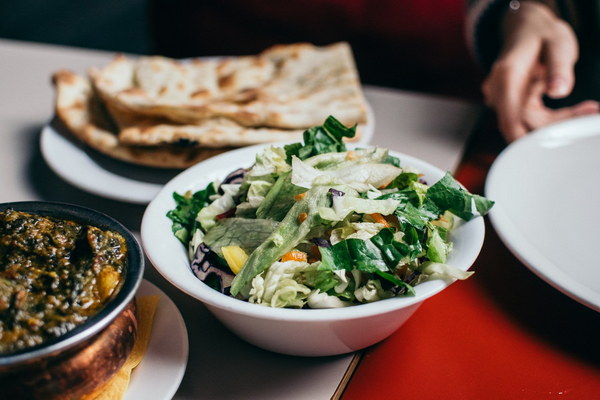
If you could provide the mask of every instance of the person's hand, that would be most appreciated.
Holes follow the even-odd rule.
[[[483,82],[482,89],[486,104],[496,111],[499,128],[507,141],[513,141],[525,135],[530,131],[558,121],[580,115],[598,113],[600,109],[599,102],[588,100],[570,107],[551,109],[545,106],[542,96],[546,95],[551,98],[562,98],[571,93],[575,82],[574,67],[579,55],[578,43],[574,31],[566,22],[556,16],[551,9],[540,3],[522,1],[517,11],[508,11],[503,22],[503,48],[490,73]]]

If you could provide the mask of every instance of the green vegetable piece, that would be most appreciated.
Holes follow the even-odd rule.
[[[393,233],[391,229],[386,228],[369,240],[349,239],[342,241],[331,247],[319,247],[322,257],[320,269],[338,270],[341,269],[350,270],[354,269],[368,273],[374,273],[386,280],[403,289],[404,293],[414,294],[414,290],[411,285],[401,280],[391,272],[399,262],[402,257],[399,252],[394,246],[394,244],[401,244],[393,240]]]
[[[418,174],[413,172],[403,172],[394,179],[386,188],[389,189],[395,188],[400,189],[406,189],[413,182],[418,182]]]
[[[332,271],[328,270],[310,269],[306,269],[305,271],[300,273],[297,279],[298,282],[307,286],[311,288],[318,289],[322,292],[327,292],[335,287],[339,282]]]
[[[297,201],[293,198],[297,195],[306,191],[306,189],[292,184],[291,179],[291,171],[280,175],[261,203],[256,212],[256,218],[271,219],[277,221],[281,221],[286,215],[290,209]]]
[[[407,223],[420,230],[424,229],[424,228],[428,222],[437,219],[439,215],[435,214],[424,208],[418,208],[414,206],[410,203],[405,203],[400,206],[396,209],[395,214],[398,218],[401,223]]]
[[[350,270],[354,269],[353,260],[348,247],[348,240],[344,240],[332,246],[328,247],[318,247],[321,255],[321,262],[320,269],[327,270],[339,270],[341,269]]]
[[[264,271],[272,264],[307,238],[312,229],[326,222],[319,217],[318,209],[329,204],[330,198],[327,186],[317,186],[307,192],[305,196],[294,204],[272,234],[259,246],[252,252],[241,271],[237,274],[232,283],[231,292],[233,296],[247,289],[253,278]],[[298,218],[305,213],[306,218]]]
[[[325,121],[323,125],[310,128],[303,133],[303,144],[297,143],[284,146],[287,156],[288,162],[291,162],[292,156],[296,156],[302,160],[315,155],[333,152],[341,152],[346,151],[346,147],[343,141],[344,136],[350,138],[355,137],[356,129],[356,125],[350,128],[348,128],[335,118],[330,115]]]
[[[174,192],[173,195],[176,205],[174,209],[168,211],[166,215],[172,222],[172,230],[175,236],[186,246],[191,238],[191,234],[196,228],[196,223],[195,218],[199,211],[211,203],[210,196],[216,194],[216,190],[212,181],[207,187],[192,194],[188,192],[184,195]]]
[[[383,257],[383,255],[379,248],[370,240],[352,239],[347,239],[348,247],[353,258],[356,269],[366,272],[388,271],[389,269]]]
[[[449,246],[444,240],[440,234],[439,230],[435,228],[429,230],[429,237],[427,241],[427,250],[426,255],[428,259],[434,262],[441,263],[445,263],[449,249]]]
[[[448,210],[457,216],[467,221],[479,216],[485,215],[493,207],[494,202],[484,197],[470,193],[461,187],[459,183],[447,172],[444,177],[428,189],[425,200],[434,203],[440,210],[444,211]]]
[[[393,166],[399,167],[401,166],[400,159],[394,156],[389,155],[381,162],[388,164],[395,165]]]
[[[221,248],[227,246],[240,246],[246,253],[250,253],[256,249],[276,228],[278,223],[272,220],[258,219],[234,218],[227,218],[218,221],[214,227],[208,230],[203,240],[211,249],[222,257]]]
[[[393,283],[401,289],[400,293],[404,292],[404,294],[411,296],[415,296],[415,290],[413,286],[403,281],[394,275],[386,272],[380,271],[376,271],[376,274],[385,279]]]

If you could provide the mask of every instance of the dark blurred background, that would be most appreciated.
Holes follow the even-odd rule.
[[[479,97],[480,71],[468,52],[464,32],[464,0],[285,0],[107,0],[97,1],[57,0],[0,0],[0,37],[5,38],[138,54],[158,54],[177,58],[198,56],[255,54],[274,44],[305,41],[321,45],[343,40],[351,43],[363,83],[470,99]]]

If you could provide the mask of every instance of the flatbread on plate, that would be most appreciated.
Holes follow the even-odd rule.
[[[198,59],[181,61],[162,57],[143,57],[131,59],[119,54],[110,64],[102,68],[92,68],[89,73],[94,86],[104,101],[114,109],[129,111],[135,114],[161,118],[178,123],[194,125],[206,119],[225,118],[243,126],[285,129],[304,129],[321,124],[331,114],[346,125],[363,124],[367,122],[367,109],[350,46],[345,41],[327,46],[319,47],[306,43],[274,46],[255,56],[234,57],[204,60]]]
[[[124,161],[140,165],[163,168],[186,168],[200,161],[230,149],[226,147],[222,148],[193,148],[173,146],[132,146],[121,143],[118,138],[114,124],[108,116],[99,97],[95,95],[89,80],[69,71],[61,70],[53,75],[53,82],[56,92],[55,107],[56,114],[61,123],[79,140],[94,149],[108,156]]]
[[[118,127],[118,139],[122,144],[147,146],[158,145],[178,145],[208,148],[217,148],[229,146],[244,146],[264,143],[298,141],[302,139],[303,129],[283,129],[263,127],[245,127],[232,120],[222,117],[205,119],[194,124],[178,124],[163,118],[157,118],[136,114],[128,110],[124,110],[110,104],[106,104],[108,111]]]

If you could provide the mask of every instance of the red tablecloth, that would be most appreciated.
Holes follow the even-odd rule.
[[[465,281],[457,282],[441,293],[425,301],[410,320],[388,339],[366,350],[342,397],[343,400],[372,399],[600,399],[600,314],[570,299],[532,273],[510,253],[497,236],[491,224],[487,223],[483,249],[473,268],[475,275]],[[487,140],[495,133],[484,129],[476,137],[456,175],[457,179],[475,193],[482,193],[487,170],[502,147],[499,140]]]

